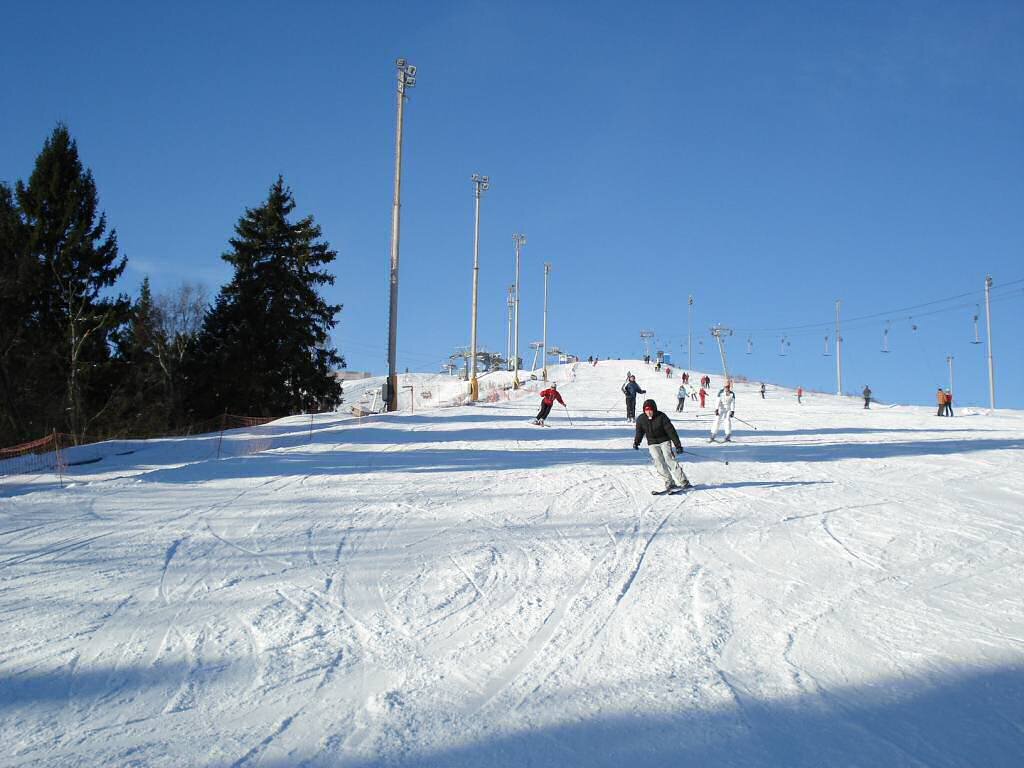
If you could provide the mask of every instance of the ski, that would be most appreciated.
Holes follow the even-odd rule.
[[[679,495],[687,492],[687,491],[695,489],[696,486],[692,484],[685,488],[679,487],[675,487],[668,489],[651,491],[652,495],[660,496],[665,495]]]

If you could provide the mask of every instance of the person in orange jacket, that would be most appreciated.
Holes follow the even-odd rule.
[[[543,390],[539,393],[542,400],[541,407],[534,422],[534,424],[543,426],[546,418],[549,414],[555,400],[565,406],[565,402],[557,391],[557,384],[553,382],[548,389]]]
[[[936,395],[936,400],[938,407],[937,416],[944,416],[946,408],[946,396],[942,387],[938,387]]]

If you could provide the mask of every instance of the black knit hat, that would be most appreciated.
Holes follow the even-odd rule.
[[[647,410],[649,407],[657,413],[657,407],[656,402],[652,399],[648,399],[644,401],[642,410]]]

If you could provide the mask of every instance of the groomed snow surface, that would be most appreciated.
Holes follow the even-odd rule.
[[[771,387],[762,401],[753,383],[738,385],[737,422],[733,444],[707,444],[710,408],[673,413],[678,382],[634,360],[553,369],[569,408],[556,406],[546,428],[533,426],[537,383],[519,399],[358,419],[342,414],[290,419],[226,436],[216,459],[216,436],[109,446],[95,463],[71,467],[63,489],[54,475],[0,479],[0,765],[11,766],[1015,766],[1024,765],[1024,413],[959,410],[953,419],[920,407],[862,407],[861,400],[808,393],[800,406],[791,391]],[[646,447],[635,453],[619,389],[628,368],[674,420],[689,451],[682,462],[697,491],[660,498]],[[233,456],[240,439],[266,450]]]

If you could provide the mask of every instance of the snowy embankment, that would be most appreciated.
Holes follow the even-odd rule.
[[[738,424],[732,445],[707,444],[709,412],[690,404],[675,421],[690,454],[683,463],[697,491],[659,498],[646,451],[633,452],[619,388],[628,366],[664,410],[674,410],[677,383],[633,360],[557,372],[569,410],[555,407],[547,429],[531,426],[537,397],[360,420],[334,415],[298,417],[245,431],[246,439],[266,439],[270,451],[216,460],[210,437],[157,441],[70,470],[72,486],[60,489],[55,477],[3,478],[0,494],[0,764],[12,766],[727,765],[1018,766],[1024,746],[1024,413],[942,418],[921,407],[864,410],[858,400],[771,390],[763,402],[752,385],[739,384],[737,415],[759,428]]]

